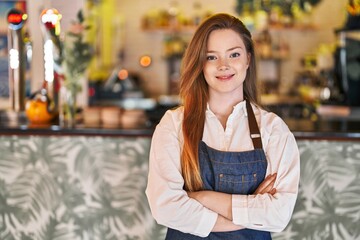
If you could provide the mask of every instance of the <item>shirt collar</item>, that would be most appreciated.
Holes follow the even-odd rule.
[[[247,100],[244,100],[240,102],[234,106],[233,107],[233,112],[231,113],[240,114],[238,115],[243,116],[247,117],[246,103],[245,101]],[[212,115],[215,116],[215,115],[211,110],[209,106],[209,103],[207,103],[206,113],[207,111],[207,113]]]
[[[243,115],[247,117],[246,102],[246,100],[244,100],[240,102],[233,107],[234,111],[233,109],[234,114],[235,112],[241,115],[239,116],[242,116]]]

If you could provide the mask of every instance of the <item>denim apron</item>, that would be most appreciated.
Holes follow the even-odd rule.
[[[231,194],[238,194],[247,195],[253,193],[264,179],[266,174],[267,162],[262,146],[260,132],[250,103],[246,100],[246,106],[248,114],[248,120],[250,132],[250,136],[253,142],[254,150],[242,152],[223,152],[207,146],[202,140],[199,145],[199,161],[202,179],[204,184],[204,190],[209,190]],[[176,230],[169,228],[166,236],[166,240],[194,240],[198,239],[223,240],[267,240],[272,238],[270,232],[248,229],[226,232],[211,232],[207,237],[203,238]]]

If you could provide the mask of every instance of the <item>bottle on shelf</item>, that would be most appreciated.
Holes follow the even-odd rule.
[[[264,29],[266,30],[261,31],[258,37],[257,44],[258,54],[260,58],[270,58],[272,55],[272,38],[268,29]]]

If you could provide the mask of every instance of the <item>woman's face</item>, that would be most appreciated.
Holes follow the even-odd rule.
[[[203,70],[204,76],[209,87],[209,91],[210,97],[219,94],[228,96],[229,95],[243,97],[243,84],[249,64],[250,57],[247,52],[243,41],[238,33],[230,29],[222,29],[220,30],[215,30],[210,33],[207,44],[207,58]]]

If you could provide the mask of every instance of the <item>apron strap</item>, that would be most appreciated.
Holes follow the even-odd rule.
[[[257,123],[253,110],[251,106],[250,101],[246,100],[246,106],[248,117],[248,121],[250,132],[250,136],[251,138],[255,149],[261,149],[263,148],[261,138],[260,132],[258,127]]]

